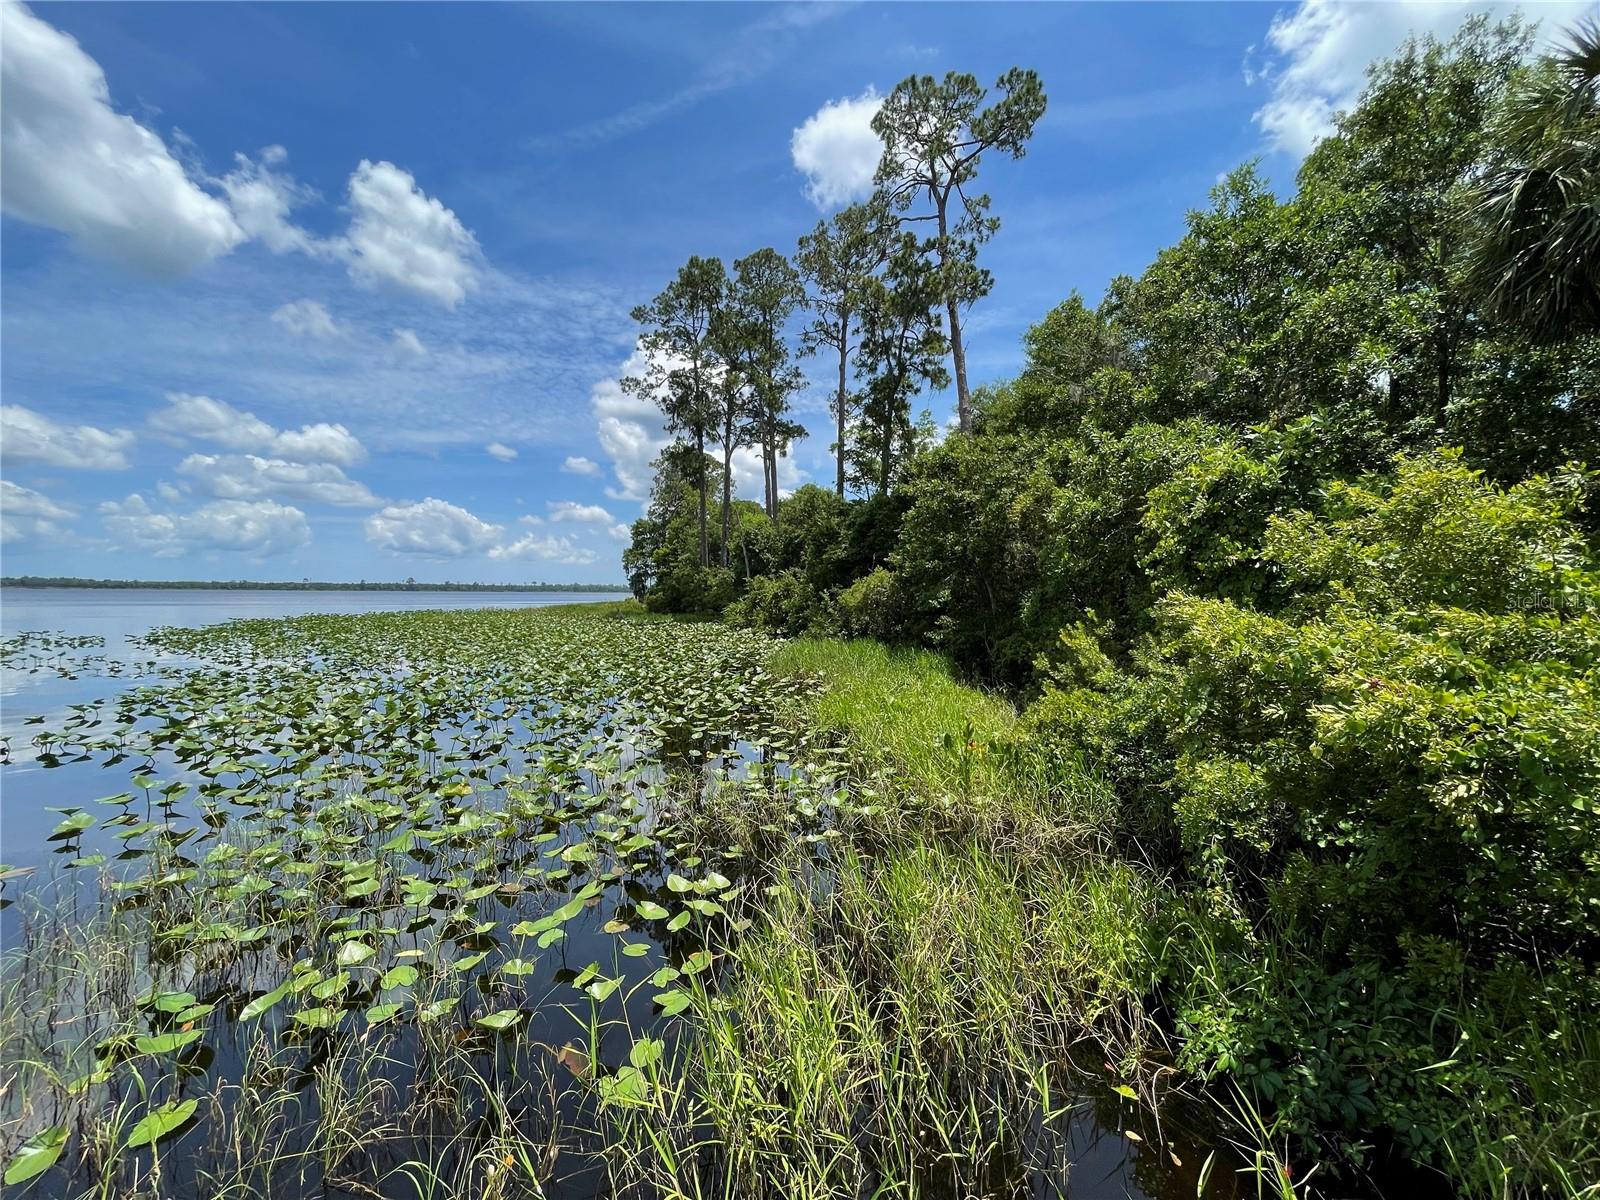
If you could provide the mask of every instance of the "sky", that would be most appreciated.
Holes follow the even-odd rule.
[[[800,234],[868,189],[878,149],[869,122],[881,98],[907,75],[967,70],[987,85],[1012,65],[1036,69],[1050,102],[1023,159],[985,159],[979,179],[1003,225],[982,253],[996,286],[967,316],[969,378],[974,385],[1016,372],[1026,328],[1075,289],[1096,301],[1113,275],[1141,271],[1226,171],[1251,158],[1285,192],[1301,159],[1359,90],[1365,68],[1413,32],[1447,32],[1483,4],[799,4],[30,4],[0,0],[0,566],[6,574],[129,578],[611,582],[649,489],[650,460],[666,442],[658,416],[616,382],[640,365],[632,308],[652,298],[691,254],[737,258],[766,245],[790,255]],[[782,487],[831,481],[827,363],[813,361],[794,416],[814,431],[781,464]],[[1587,7],[1563,1],[1524,7],[1552,35]],[[760,495],[759,460],[741,453],[740,493]],[[954,396],[935,393],[924,401],[944,421]]]

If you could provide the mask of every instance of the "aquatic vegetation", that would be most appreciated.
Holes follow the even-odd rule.
[[[1151,892],[1130,869],[1062,855],[1017,781],[986,756],[1013,726],[1010,707],[957,686],[937,662],[788,642],[716,625],[634,619],[621,605],[563,609],[316,616],[155,631],[122,691],[36,719],[24,764],[74,785],[45,828],[51,869],[0,875],[13,907],[0,1016],[7,1066],[0,1092],[0,1146],[10,1183],[64,1196],[433,1196],[881,1194],[1063,1194],[1075,1163],[1158,1195],[1193,1195],[1204,1154],[1163,1103],[1173,1081],[1139,1001],[1151,982]]]
[[[729,922],[740,848],[702,845],[684,816],[708,787],[766,791],[785,830],[821,826],[836,798],[825,774],[797,769],[808,742],[779,712],[807,684],[775,681],[764,668],[770,641],[724,629],[517,612],[411,613],[233,623],[150,635],[154,679],[98,703],[76,706],[32,738],[31,757],[44,768],[119,770],[124,790],[61,808],[51,839],[60,868],[53,901],[38,887],[7,966],[6,1040],[12,1065],[3,1130],[16,1183],[55,1169],[61,1180],[115,1179],[119,1189],[193,1186],[163,1147],[189,1133],[209,1144],[247,1116],[274,1130],[286,1148],[271,1168],[240,1146],[235,1173],[332,1179],[377,1167],[365,1148],[383,1140],[370,1122],[351,1132],[362,1152],[326,1141],[337,1116],[370,1101],[405,1130],[437,1103],[489,1121],[494,1098],[519,1105],[551,1074],[533,1063],[553,1009],[567,1015],[606,1091],[639,1089],[639,1062],[608,1063],[613,1029],[669,1027],[690,1003],[680,983],[711,966],[701,949],[708,927]],[[484,1088],[471,1100],[437,1059],[466,1054]],[[272,1086],[319,1093],[268,1113],[260,1091]],[[295,1138],[288,1109],[310,1107],[317,1135]],[[58,643],[26,638],[17,653],[53,655]]]

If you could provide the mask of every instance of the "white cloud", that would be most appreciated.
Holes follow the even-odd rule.
[[[196,551],[229,551],[260,557],[288,552],[310,543],[310,531],[302,511],[273,501],[218,500],[186,513],[161,512],[155,509],[137,492],[123,501],[107,501],[98,506],[106,532],[126,547],[135,547],[159,557],[177,557]]]
[[[20,405],[0,405],[0,454],[7,460],[25,460],[43,462],[53,466],[99,470],[124,469],[129,465],[125,454],[136,440],[131,432],[119,429],[107,431],[90,425],[67,426]]]
[[[603,450],[610,459],[619,487],[607,491],[616,499],[642,500],[647,499],[652,479],[652,461],[669,442],[660,411],[650,401],[623,391],[619,380],[625,377],[642,377],[649,368],[649,357],[643,349],[636,346],[617,374],[598,383],[591,389],[591,406],[597,422],[597,436]]]
[[[452,309],[477,285],[479,249],[476,240],[449,208],[421,191],[410,173],[390,163],[362,160],[348,182],[352,219],[343,243],[351,276],[363,286],[392,285],[435,300]]]
[[[84,251],[154,275],[181,275],[233,249],[247,236],[225,202],[198,187],[158,135],[112,107],[107,81],[99,65],[70,37],[34,16],[23,4],[8,1],[0,5],[0,195],[6,213],[65,233]]]
[[[732,460],[735,493],[742,498],[761,500],[765,494],[762,459],[759,447],[745,446],[735,450]],[[789,454],[778,457],[778,486],[780,498],[788,496],[806,480],[806,474],[798,467],[793,446]]]
[[[430,496],[422,501],[388,506],[365,521],[365,535],[369,543],[395,553],[439,557],[457,557],[494,550],[503,528],[483,521],[465,509]]]
[[[244,154],[235,154],[236,169],[217,181],[227,196],[237,222],[247,237],[261,242],[274,253],[297,251],[321,257],[331,252],[329,246],[289,221],[289,213],[296,207],[317,199],[316,191],[296,182],[288,173],[272,169],[287,161],[287,153],[282,146],[269,146],[261,151],[259,160],[252,160]]]
[[[615,524],[607,531],[609,536],[618,541],[627,541],[631,540],[631,529],[627,524],[621,523]]]
[[[561,468],[564,472],[587,476],[597,476],[602,472],[598,463],[584,456],[567,456]]]
[[[426,357],[428,353],[426,348],[415,331],[405,328],[395,328],[392,335],[392,344],[396,349],[418,358]]]
[[[295,462],[325,462],[347,467],[357,465],[367,457],[364,446],[344,425],[321,422],[303,426],[297,430],[279,430],[257,416],[210,397],[180,393],[168,393],[168,406],[150,417],[150,426],[175,437],[211,441],[234,451],[260,451]]]
[[[559,562],[570,565],[584,565],[596,562],[597,556],[593,550],[577,546],[567,537],[548,535],[543,536],[529,533],[513,542],[491,549],[488,556],[498,560],[535,558]]]
[[[364,484],[349,478],[338,466],[327,462],[307,463],[264,458],[253,454],[218,456],[193,454],[183,460],[176,469],[204,494],[223,499],[250,499],[274,497],[345,507],[375,506],[380,502]]]
[[[616,520],[604,507],[597,505],[585,505],[571,501],[547,501],[547,508],[552,522],[569,522],[593,524],[612,524]]]
[[[270,448],[280,455],[294,460],[328,462],[346,466],[356,465],[365,460],[366,452],[360,441],[342,424],[321,422],[303,426],[297,430],[283,430],[277,434]]]
[[[1262,65],[1247,67],[1247,79],[1270,81],[1272,96],[1254,115],[1271,148],[1302,157],[1331,129],[1335,114],[1352,106],[1364,86],[1366,68],[1371,62],[1394,51],[1408,35],[1448,37],[1469,13],[1486,12],[1497,18],[1518,10],[1516,4],[1463,1],[1367,4],[1344,3],[1339,0],[1303,0],[1292,12],[1275,16],[1266,37],[1270,53]],[[1551,0],[1536,7],[1543,34],[1551,35],[1592,7],[1589,1]]]
[[[495,459],[504,462],[509,462],[517,458],[518,452],[513,448],[498,442],[491,442],[485,446],[485,452]]]
[[[806,176],[806,194],[815,206],[827,212],[870,194],[883,145],[870,126],[883,101],[870,86],[860,96],[828,102],[794,131],[790,142],[793,165]]]
[[[275,440],[277,432],[271,425],[248,413],[206,396],[174,392],[167,395],[168,406],[149,417],[149,424],[159,431],[181,437],[215,442],[230,449],[243,450],[266,448]]]
[[[309,298],[286,303],[271,314],[271,319],[283,328],[294,334],[320,340],[330,340],[342,336],[344,331],[334,320],[324,305]]]
[[[69,520],[76,515],[76,510],[68,506],[58,504],[40,493],[6,480],[0,480],[0,543],[9,543],[36,538],[52,537],[62,532],[56,522]]]

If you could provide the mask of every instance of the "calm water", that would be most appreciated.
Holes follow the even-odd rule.
[[[128,641],[161,626],[197,627],[239,618],[267,618],[319,613],[355,613],[417,609],[527,608],[563,604],[622,600],[619,593],[495,592],[287,592],[283,591],[29,588],[0,590],[0,638],[35,631],[104,638],[104,647],[72,652],[76,655],[99,655],[130,664],[152,658]],[[10,737],[12,762],[0,767],[0,862],[15,866],[40,866],[49,860],[50,848],[45,837],[58,819],[47,807],[84,802],[83,776],[73,771],[45,771],[33,760],[29,745],[34,728],[24,724],[31,716],[58,716],[69,706],[116,694],[144,682],[137,675],[109,676],[93,671],[69,680],[50,670],[29,671],[0,670],[0,734]]]

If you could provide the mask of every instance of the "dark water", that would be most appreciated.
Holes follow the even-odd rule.
[[[0,595],[0,630],[8,638],[29,630],[104,641],[72,652],[98,662],[74,679],[52,669],[9,669],[0,683],[0,731],[10,736],[11,762],[0,769],[0,861],[14,867],[38,867],[40,882],[52,874],[49,832],[60,817],[49,808],[81,803],[125,785],[92,762],[47,769],[31,752],[29,716],[56,718],[78,705],[151,681],[139,673],[152,655],[128,641],[162,625],[198,626],[234,618],[425,609],[519,608],[613,599],[614,595],[535,593],[309,593],[32,589]],[[1213,1130],[1185,1134],[1185,1115],[1174,1107],[1158,1119],[1095,1081],[1100,1063],[1076,1062],[1069,1081],[1071,1114],[1022,1135],[1061,1167],[1047,1178],[1035,1175],[1020,1196],[1068,1196],[1086,1200],[1222,1200],[1240,1194],[1235,1162]],[[632,1030],[652,1030],[673,1040],[651,1013],[648,991],[635,992],[634,984],[665,963],[681,963],[695,948],[692,939],[651,935],[649,955],[622,962],[601,925],[635,901],[670,897],[633,885],[568,924],[568,939],[555,954],[541,957],[525,991],[541,1025],[534,1040],[481,1038],[484,1074],[523,1078],[550,1072],[549,1049],[571,1039],[582,1042],[583,1021],[549,1000],[570,993],[571,978],[589,961],[606,962],[627,980],[591,1049],[597,1069],[614,1068],[628,1055]],[[248,979],[215,979],[197,999],[219,1001],[219,1014],[207,1036],[207,1057],[194,1068],[213,1081],[239,1080],[245,1054],[226,1015],[225,998],[249,992]],[[598,1172],[580,1171],[548,1189],[548,1195],[584,1200],[607,1194]],[[404,1089],[414,1071],[415,1047],[399,1030],[388,1048],[396,1088]],[[506,920],[537,915],[522,902],[487,897],[478,915]],[[346,1034],[309,1038],[300,1087],[311,1080],[317,1054],[333,1052]],[[575,1089],[566,1088],[547,1114],[553,1122],[571,1122],[578,1116]],[[202,1195],[204,1186],[178,1172],[176,1195]],[[1214,1150],[1218,1158],[1208,1188],[1197,1188],[1201,1165]],[[178,1142],[197,1158],[207,1153],[197,1133]],[[0,916],[8,945],[16,932],[10,911]],[[560,851],[565,839],[544,852]]]

